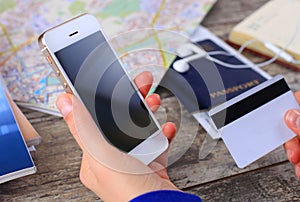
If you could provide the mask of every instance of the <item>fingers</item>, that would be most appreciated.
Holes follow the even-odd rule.
[[[160,106],[161,102],[160,97],[158,94],[152,94],[148,96],[145,100],[148,105],[150,108],[152,112],[156,112]]]
[[[97,161],[100,164],[111,169],[112,170],[116,170],[120,172],[133,173],[148,173],[152,172],[149,168],[136,159],[119,150],[106,141],[105,137],[101,133],[90,114],[81,102],[74,96],[70,94],[62,94],[57,100],[57,105],[63,116],[71,132],[79,145],[83,151],[83,153],[87,154]]]
[[[295,96],[295,97],[299,104],[300,104],[300,91],[298,91],[294,94]]]
[[[169,180],[169,177],[167,172],[166,165],[161,164],[160,162],[154,161],[150,163],[149,166],[150,168],[156,172],[156,174],[157,174],[162,178],[168,180]]]
[[[153,77],[151,73],[147,71],[145,71],[141,73],[134,79],[134,81],[137,86],[143,97],[147,97],[146,96],[148,93],[153,83]]]
[[[161,177],[165,179],[168,179],[168,176],[166,170],[166,165],[167,167],[169,149],[168,149],[163,153],[153,162],[149,165],[152,169],[153,170],[155,170],[157,174]],[[170,144],[175,136],[177,130],[175,124],[171,122],[166,122],[162,127],[162,131],[167,138],[169,142]],[[157,165],[159,165],[162,167],[157,167]],[[155,165],[152,165],[153,164]]]
[[[145,71],[138,75],[134,80],[142,95],[145,97],[148,93],[152,85],[153,81],[153,77],[151,73],[147,71]],[[161,102],[160,97],[158,94],[151,94],[153,95],[149,95],[145,100],[152,112],[156,112],[160,106]],[[165,124],[162,127],[163,132],[170,142],[171,142],[174,137],[175,137],[176,131],[176,125],[173,123],[169,122]]]
[[[286,124],[293,132],[299,136],[300,136],[300,110],[294,109],[290,109],[292,110],[288,110],[285,115],[284,118]]]
[[[175,136],[177,129],[175,124],[171,122],[168,122],[166,123],[162,126],[162,130],[164,134],[167,138],[170,144]]]
[[[73,95],[65,93],[59,95],[56,101],[57,108],[58,108],[61,113],[67,124],[69,129],[73,135],[75,139],[81,148],[82,148],[82,144],[78,136],[73,118],[72,113],[73,107],[73,103],[72,98],[73,100]]]
[[[60,95],[59,95],[56,101],[56,104],[61,113],[64,118],[67,118],[70,113],[72,110],[72,99],[73,95],[65,93],[64,93]]]
[[[299,180],[300,178],[300,163],[298,163],[294,165],[296,175],[298,178]]]
[[[168,149],[163,153],[154,161],[150,164],[149,163],[149,167],[153,170],[161,177],[165,179],[169,179],[166,168],[167,166],[169,149]],[[176,126],[175,124],[171,122],[167,122],[162,126],[162,130],[164,134],[167,138],[169,142],[170,143],[171,143],[176,133]]]
[[[147,97],[146,97],[148,93],[153,83],[153,77],[151,73],[147,71],[144,71],[137,76],[134,81],[142,95],[145,99],[146,102],[150,108],[152,112],[156,112],[161,104],[160,97],[158,94],[154,94],[150,95]]]
[[[300,144],[299,139],[300,138],[296,137],[291,140],[285,143],[284,145],[286,152],[288,158],[291,163],[296,164],[300,162]]]
[[[288,111],[287,111],[284,118],[286,125],[298,136],[284,144],[284,147],[286,151],[287,156],[289,160],[294,166],[296,175],[300,180],[300,111],[296,109],[292,109]],[[300,99],[300,94],[298,91],[295,95],[295,96],[299,103]]]
[[[67,124],[70,131],[81,148],[81,149],[85,151],[84,146],[88,144],[83,144],[83,140],[85,143],[89,143],[89,146],[93,148],[98,146],[94,145],[97,140],[102,146],[106,146],[108,143],[104,139],[89,113],[82,103],[72,94],[65,93],[60,95],[57,99],[56,104]]]

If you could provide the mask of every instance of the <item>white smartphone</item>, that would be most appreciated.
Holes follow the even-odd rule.
[[[108,142],[123,151],[135,157],[147,165],[156,158],[168,148],[168,140],[162,133],[161,128],[148,106],[145,103],[140,93],[135,85],[130,79],[123,67],[116,54],[109,43],[96,18],[89,14],[83,14],[66,22],[44,32],[39,38],[39,46],[57,75],[57,76],[67,92],[71,92],[79,98],[89,111],[100,130]]]

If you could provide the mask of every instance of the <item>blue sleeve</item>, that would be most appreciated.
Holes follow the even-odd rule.
[[[153,202],[157,201],[166,202],[187,202],[185,201],[194,202],[200,202],[202,201],[198,196],[183,192],[179,191],[171,190],[161,190],[159,191],[155,191],[143,194],[131,200],[130,202]]]

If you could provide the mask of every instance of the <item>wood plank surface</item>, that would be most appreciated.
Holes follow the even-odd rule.
[[[172,181],[181,189],[199,195],[206,201],[299,201],[299,182],[296,178],[292,167],[287,161],[282,147],[276,150],[244,169],[237,168],[222,141],[218,141],[209,155],[199,160],[199,150],[204,143],[206,133],[178,102],[175,97],[163,92],[162,107],[156,115],[160,122],[169,121],[174,121],[180,130],[171,146],[170,161],[176,161],[169,166],[169,174]],[[78,178],[82,153],[69,132],[65,123],[61,118],[22,108],[22,110],[42,137],[42,143],[37,146],[37,151],[33,157],[38,169],[36,174],[11,181],[0,185],[0,201],[91,201],[100,200],[97,196],[82,185]],[[240,21],[264,4],[268,0],[219,0],[213,9],[205,19],[202,24],[223,39],[227,39],[230,30]],[[300,74],[294,71],[276,64],[262,68],[272,75],[283,74],[293,91],[300,89]],[[248,53],[244,54],[254,62],[264,61],[263,59]]]
[[[300,189],[300,182],[295,176],[291,165],[287,163],[282,163],[268,168],[260,169],[241,175],[239,175],[216,181],[199,186],[187,189],[186,191],[200,196],[203,200],[208,202],[212,201],[230,201],[234,202],[249,201],[260,201],[258,202],[271,201],[282,202],[289,201],[300,201],[300,197],[299,193]]]
[[[29,118],[42,137],[42,143],[36,147],[38,151],[33,155],[33,159],[37,167],[37,173],[33,175],[14,180],[0,185],[0,201],[93,201],[98,198],[95,194],[90,191],[81,184],[79,178],[79,172],[82,152],[71,135],[64,121],[60,118],[33,111],[26,109],[22,109],[27,117]]]

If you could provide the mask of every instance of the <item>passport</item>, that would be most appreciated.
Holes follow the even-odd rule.
[[[200,110],[207,110],[231,99],[257,85],[267,80],[267,78],[259,72],[255,71],[250,65],[249,68],[229,68],[213,62],[205,58],[201,58],[192,61],[189,63],[190,67],[189,71],[181,73],[175,71],[172,65],[168,69],[160,83],[160,86],[167,88],[179,99],[190,113]],[[215,42],[209,39],[201,41],[194,42],[207,52],[216,51],[227,51]],[[214,58],[227,63],[235,65],[244,65],[245,63],[237,57],[233,56],[215,55]],[[193,93],[197,101],[187,102],[187,99],[191,99],[192,95]],[[189,85],[191,92],[186,92],[188,88],[181,85]],[[177,81],[181,81],[183,80],[187,81],[184,83],[176,84]],[[182,59],[178,56],[172,64],[177,60]],[[209,71],[208,68],[217,69],[213,71]]]
[[[178,98],[188,112],[192,114],[194,117],[213,139],[217,139],[221,137],[220,133],[213,126],[210,118],[207,112],[211,109],[234,98],[239,95],[268,80],[272,77],[262,70],[227,44],[204,27],[200,26],[191,37],[190,44],[188,44],[202,50],[197,51],[193,50],[185,50],[186,56],[179,57],[179,52],[178,55],[164,75],[159,85],[159,88],[165,88]],[[206,51],[206,56],[195,59],[188,62],[189,70],[183,73],[175,70],[173,66],[177,61],[193,57],[198,54],[202,51]],[[216,62],[212,59],[209,58],[212,57],[226,64],[244,66],[242,67],[229,67]],[[219,52],[223,54],[215,54]]]

